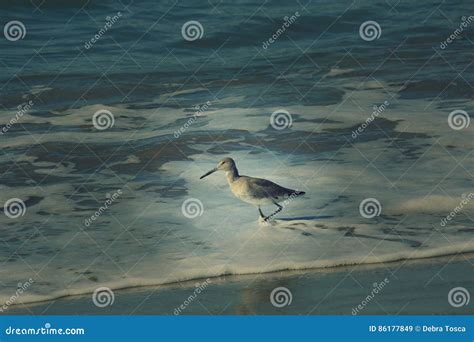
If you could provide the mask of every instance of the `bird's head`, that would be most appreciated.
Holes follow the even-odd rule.
[[[213,173],[217,171],[229,171],[235,168],[235,163],[233,159],[231,158],[224,158],[218,163],[216,167],[199,178],[202,179]]]

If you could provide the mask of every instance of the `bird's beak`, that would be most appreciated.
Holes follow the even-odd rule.
[[[215,172],[219,169],[215,168],[211,170],[200,177],[200,179],[202,179]]]

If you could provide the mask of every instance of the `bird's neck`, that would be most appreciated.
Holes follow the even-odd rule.
[[[226,172],[226,177],[229,184],[233,183],[235,181],[239,178],[239,174],[237,169],[234,165],[234,167],[227,171]]]

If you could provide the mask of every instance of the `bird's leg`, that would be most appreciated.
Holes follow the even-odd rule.
[[[261,210],[260,206],[258,206],[259,213],[261,218],[265,219],[265,216]]]
[[[278,208],[275,212],[263,219],[266,221],[267,221],[274,216],[280,212],[283,208],[283,207],[276,202],[273,202]]]

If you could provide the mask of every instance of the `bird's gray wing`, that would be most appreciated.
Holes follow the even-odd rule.
[[[286,195],[289,195],[294,192],[294,190],[285,188],[275,183],[265,179],[249,177],[249,183],[251,184],[254,195],[259,198],[264,198],[271,197],[275,199],[281,198]]]

